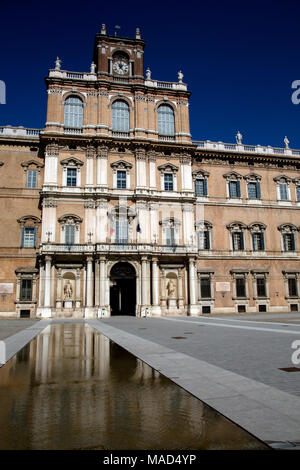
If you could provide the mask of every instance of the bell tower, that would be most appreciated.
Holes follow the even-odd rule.
[[[97,68],[97,76],[98,80],[106,80],[118,82],[129,83],[133,82],[138,83],[144,81],[144,65],[143,61],[145,42],[141,38],[139,28],[136,29],[135,38],[131,39],[108,35],[104,24],[102,23],[101,32],[95,36],[94,53],[94,62]]]

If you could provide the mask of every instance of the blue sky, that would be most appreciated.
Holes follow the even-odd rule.
[[[102,22],[106,24],[108,33],[114,34],[114,25],[121,25],[120,36],[134,37],[136,26],[141,28],[142,38],[146,41],[145,58],[145,69],[149,66],[152,72],[152,78],[169,81],[177,81],[177,71],[182,70],[185,82],[192,93],[190,104],[190,125],[193,139],[233,142],[238,129],[243,135],[243,143],[254,145],[258,144],[282,147],[284,135],[288,136],[292,148],[300,148],[300,106],[292,103],[292,82],[300,79],[299,21],[300,11],[300,2],[292,0],[276,1],[223,1],[195,2],[187,0],[183,2],[165,1],[138,2],[124,1],[106,2],[54,0],[50,3],[30,1],[24,2],[11,2],[1,6],[0,31],[0,79],[6,82],[6,105],[0,105],[0,124],[42,128],[46,119],[46,96],[44,79],[53,66],[57,54],[62,60],[62,69],[77,71],[88,71],[92,60],[94,37],[100,31]]]

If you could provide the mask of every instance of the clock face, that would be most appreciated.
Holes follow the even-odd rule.
[[[113,63],[113,68],[114,72],[119,73],[117,74],[123,75],[127,74],[128,70],[128,64],[123,60],[118,60]]]

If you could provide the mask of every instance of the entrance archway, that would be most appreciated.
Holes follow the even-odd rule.
[[[136,305],[136,273],[134,267],[129,263],[123,262],[119,262],[112,267],[110,274],[110,297],[111,315],[135,315]]]

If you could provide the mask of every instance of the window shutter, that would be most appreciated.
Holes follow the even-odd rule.
[[[261,232],[261,250],[264,251],[265,249],[265,245],[264,234],[265,233]]]
[[[208,195],[208,191],[207,178],[204,178],[203,181],[203,195],[206,196]]]
[[[205,231],[204,234],[205,232],[205,247],[206,249],[210,249],[210,235],[209,231]]]
[[[260,199],[261,199],[261,186],[259,181],[257,181],[257,198]]]
[[[24,241],[25,227],[22,227],[21,230],[21,242],[20,247],[22,248],[24,245]]]
[[[291,235],[291,250],[294,251],[295,251],[295,237],[293,232]]]
[[[242,231],[240,234],[241,236],[241,240],[240,238],[241,244],[241,250],[244,250],[244,234]]]
[[[237,197],[240,198],[241,196],[241,194],[240,181],[237,181],[236,189],[237,191]]]
[[[37,242],[37,227],[34,227],[34,248],[36,248]]]

